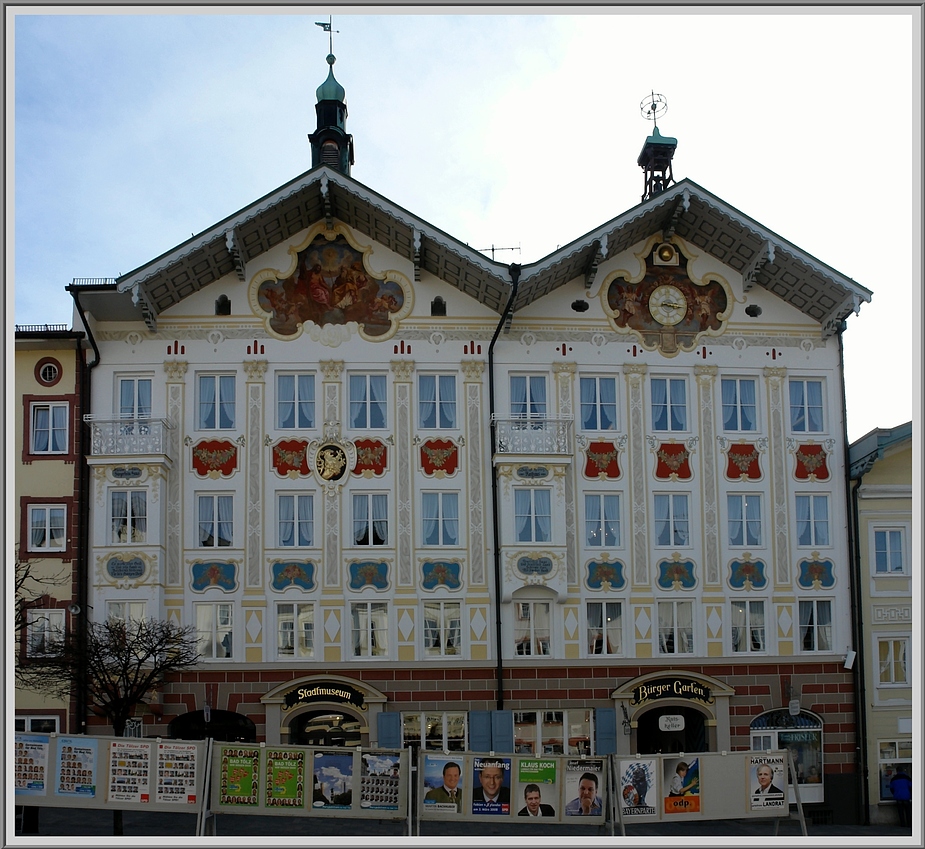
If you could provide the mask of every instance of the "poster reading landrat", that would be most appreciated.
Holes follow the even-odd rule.
[[[259,803],[259,773],[260,751],[257,747],[227,746],[222,749],[219,770],[219,804],[245,808],[256,808]]]
[[[197,748],[196,744],[165,742],[157,745],[156,799],[157,803],[193,804],[197,802],[196,786]]]
[[[98,741],[92,738],[80,737],[60,737],[58,743],[57,783],[55,789],[55,795],[91,799],[96,798],[97,780],[97,761]]]
[[[107,797],[108,801],[122,801],[140,803],[150,803],[150,743],[137,743],[124,739],[110,741],[109,750],[109,781]]]
[[[301,750],[290,750],[268,749],[266,753],[266,785],[264,802],[266,807],[278,808],[282,807],[301,808],[304,804],[305,752]]]
[[[746,760],[747,774],[746,779],[750,797],[751,810],[762,810],[772,808],[786,809],[787,805],[786,790],[785,755],[750,755]]]

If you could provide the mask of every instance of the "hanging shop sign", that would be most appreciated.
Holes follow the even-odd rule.
[[[636,705],[661,699],[676,698],[682,698],[701,702],[705,704],[714,704],[714,699],[709,688],[694,680],[678,676],[655,679],[639,685],[633,689],[633,697],[630,704]]]

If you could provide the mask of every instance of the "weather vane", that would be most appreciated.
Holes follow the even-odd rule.
[[[667,110],[667,100],[663,95],[657,94],[653,91],[649,96],[643,99],[640,104],[640,110],[643,116],[647,120],[652,120],[657,128],[657,118],[665,114]]]
[[[340,32],[332,29],[332,17],[329,15],[329,22],[315,22],[316,25],[320,27],[329,34],[329,54],[333,54],[333,32]]]

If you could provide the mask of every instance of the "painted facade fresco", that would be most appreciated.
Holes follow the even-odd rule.
[[[319,233],[304,247],[295,251],[295,268],[289,272],[262,271],[254,279],[256,308],[267,316],[269,329],[281,336],[298,336],[305,325],[313,324],[317,326],[356,324],[366,338],[389,337],[394,330],[394,321],[408,313],[409,293],[394,273],[377,276],[370,272],[364,261],[364,252],[350,244],[342,233],[331,239]]]

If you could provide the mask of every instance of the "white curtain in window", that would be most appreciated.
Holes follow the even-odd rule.
[[[760,497],[757,495],[746,496],[746,518],[746,544],[750,546],[757,546],[761,544],[761,530]]]
[[[587,494],[585,499],[586,541],[587,545],[593,547],[599,547],[604,544],[601,532],[601,500],[600,496]]]
[[[423,539],[425,545],[439,545],[439,493],[425,492],[422,496],[423,530]]]
[[[515,520],[517,539],[518,542],[532,542],[532,508],[531,491],[523,489],[517,489],[515,492]]]
[[[132,491],[131,496],[132,528],[133,526],[132,540],[136,542],[144,542],[146,538],[146,492],[142,491]]]
[[[818,381],[807,381],[806,386],[807,413],[808,431],[817,432],[823,430],[822,401],[822,384]]]
[[[49,451],[50,434],[50,407],[35,407],[33,410],[34,423],[33,432],[33,450],[37,452],[45,452]]]
[[[46,543],[47,521],[46,516],[46,512],[44,508],[35,508],[31,510],[31,548],[36,549],[45,547]]]
[[[806,431],[804,388],[804,383],[801,381],[792,380],[789,384],[791,419],[791,428],[795,431]]]
[[[450,375],[443,375],[439,377],[440,389],[440,426],[444,428],[456,428],[456,410],[455,387],[455,377]]]
[[[199,427],[205,429],[210,429],[215,427],[215,378],[210,376],[201,376],[199,382],[199,407],[200,411],[199,420]]]
[[[669,495],[656,495],[654,499],[654,511],[656,542],[657,546],[667,546],[671,545],[671,538],[669,516]]]
[[[219,377],[220,385],[220,428],[226,429],[234,427],[235,388],[235,377],[228,375]]]
[[[388,504],[386,495],[375,495],[372,497],[373,529],[374,543],[380,545],[388,545]]]
[[[828,500],[826,496],[813,496],[813,521],[815,538],[813,542],[814,545],[823,546],[829,545],[828,522]]]
[[[527,416],[527,394],[526,377],[522,376],[511,376],[510,381],[511,405],[511,414],[512,418],[522,418]]]
[[[737,411],[737,402],[736,393],[737,381],[730,379],[722,379],[721,385],[723,416],[723,426],[725,430],[739,430],[739,425]]]
[[[652,379],[650,384],[652,396],[653,428],[658,431],[668,431],[667,393],[667,383],[665,379]]]
[[[112,517],[111,528],[112,526],[112,532],[111,543],[117,543],[128,541],[127,536],[127,525],[128,493],[117,491],[111,493]]]
[[[420,427],[430,429],[436,427],[436,377],[429,375],[423,375],[419,377],[419,405]]]
[[[49,509],[49,544],[51,548],[58,549],[63,549],[65,545],[66,534],[65,523],[65,519],[66,513],[64,508],[57,508],[53,507]]]
[[[740,426],[742,431],[752,431],[756,429],[756,415],[755,384],[753,380],[744,380],[739,383],[741,422]]]
[[[366,427],[366,419],[367,385],[365,376],[356,375],[352,375],[349,382],[350,392],[350,422],[352,428],[361,428]]]
[[[135,381],[130,379],[125,379],[120,381],[120,418],[127,419],[133,419],[135,416]]]
[[[278,375],[277,380],[277,394],[278,428],[293,428],[295,424],[295,380],[293,375]]]
[[[213,631],[213,607],[208,604],[196,605],[196,623],[199,639],[199,650],[203,657],[210,658],[215,655],[215,651]]]
[[[607,602],[606,606],[607,618],[606,627],[607,649],[609,654],[617,654],[622,653],[622,604],[615,602]]]
[[[797,495],[795,500],[796,510],[797,529],[798,545],[803,546],[813,545],[812,530],[810,522],[810,497]]]
[[[458,528],[459,522],[458,497],[455,493],[445,493],[442,497],[444,518],[444,525],[443,544],[449,546],[454,546],[458,544],[459,540]]]
[[[674,544],[680,546],[687,546],[689,539],[689,529],[688,502],[686,496],[682,495],[672,495],[674,534]]]
[[[765,626],[764,601],[753,601],[749,603],[749,625],[750,647],[752,651],[758,651],[762,652],[766,650],[765,641],[765,637],[766,631]]]
[[[832,651],[832,625],[831,602],[827,601],[817,601],[817,651]]]
[[[199,498],[199,544],[202,546],[210,546],[215,544],[214,537],[214,506],[212,497],[204,496]]]
[[[604,378],[599,381],[600,397],[601,406],[599,428],[602,430],[611,430],[616,428],[616,382],[614,379]]]
[[[139,379],[137,386],[138,391],[137,418],[146,418],[151,416],[152,402],[152,381],[149,379]]]
[[[230,496],[218,496],[218,546],[231,546],[233,534],[233,498]]]
[[[746,606],[748,602],[733,602],[731,605],[731,642],[733,652],[744,652],[748,650],[746,625],[747,621]]]
[[[580,399],[582,422],[582,428],[586,430],[594,430],[598,429],[596,397],[597,391],[597,381],[592,378],[582,378],[580,381]]]
[[[674,620],[675,616],[674,605],[669,602],[658,602],[658,628],[659,652],[667,654],[675,652],[675,629]]]
[[[678,649],[679,653],[693,653],[693,647],[692,604],[689,602],[677,602],[678,631],[679,645]]]
[[[370,415],[369,428],[382,428],[386,427],[385,412],[386,386],[386,380],[384,376],[380,375],[375,375],[370,377],[369,383],[370,393]]]
[[[299,389],[298,396],[299,418],[297,425],[301,428],[309,428],[314,426],[314,379],[313,375],[307,374],[300,374],[298,377],[298,385]]]
[[[540,542],[548,542],[551,538],[551,513],[550,494],[549,490],[541,489],[534,490],[534,498],[536,518],[536,532],[535,541]]]
[[[603,653],[603,641],[604,637],[603,618],[603,604],[599,602],[591,602],[587,603],[588,651],[591,654],[599,654]]]
[[[313,544],[313,501],[311,496],[304,495],[298,497],[298,511],[299,533],[298,545],[302,546],[309,546]]]
[[[816,650],[815,627],[815,610],[813,601],[800,601],[799,606],[800,643],[804,651],[805,650],[811,651]]]
[[[671,379],[670,384],[671,412],[671,430],[686,430],[686,386],[683,380],[677,380]]]
[[[62,452],[66,451],[67,418],[68,408],[66,405],[56,405],[51,408],[52,414],[52,450],[56,452]]]
[[[293,496],[288,495],[278,497],[279,521],[279,546],[290,546],[294,545],[294,513]]]
[[[742,503],[742,497],[738,495],[729,495],[727,499],[729,543],[732,546],[741,546],[743,543],[743,526]]]
[[[546,386],[545,379],[539,376],[529,377],[530,397],[530,403],[529,416],[532,418],[546,418]]]

